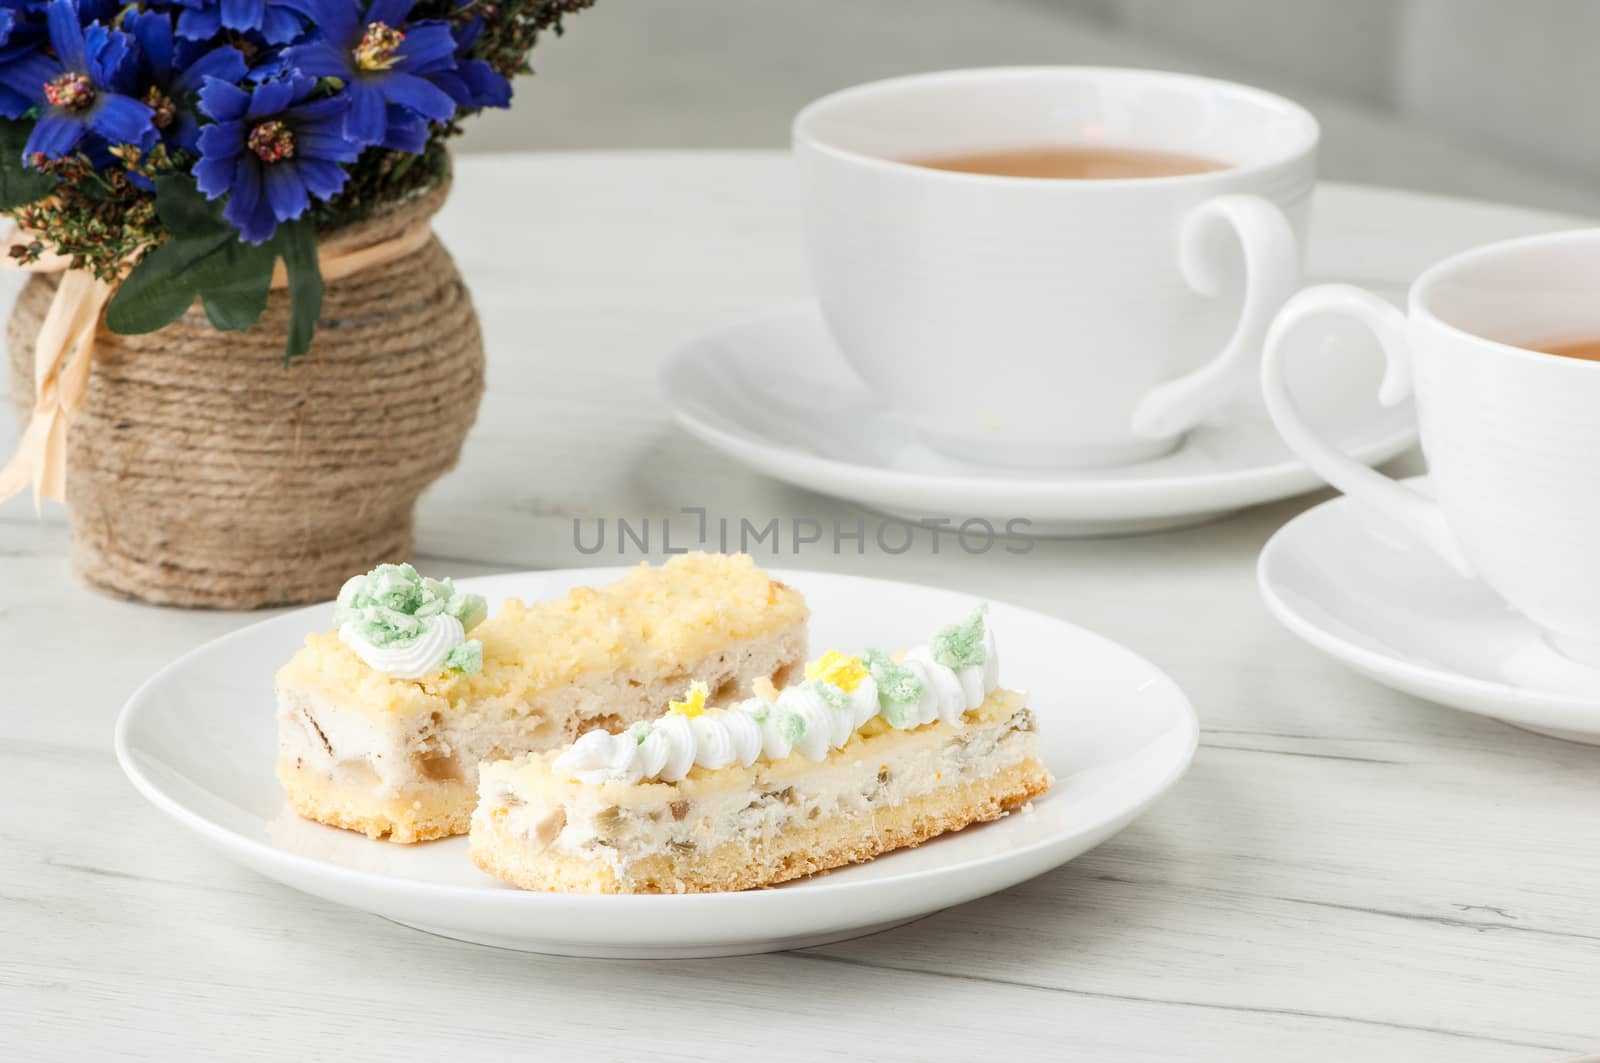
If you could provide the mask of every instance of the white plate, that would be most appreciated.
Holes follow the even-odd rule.
[[[1316,648],[1385,685],[1416,696],[1563,739],[1600,745],[1600,674],[1562,658],[1547,646],[1536,629],[1483,584],[1460,576],[1435,555],[1347,498],[1339,497],[1307,511],[1281,528],[1265,546],[1258,561],[1258,583],[1268,608],[1287,628]],[[1406,481],[1426,492],[1425,476]]]
[[[276,740],[271,686],[274,671],[301,645],[306,632],[331,624],[331,605],[313,607],[254,625],[196,649],[153,676],[132,696],[118,720],[115,749],[126,774],[157,807],[233,859],[305,892],[448,937],[523,950],[586,956],[671,957],[743,954],[814,945],[866,934],[1011,886],[1075,857],[1120,830],[1176,782],[1192,758],[1199,729],[1186,697],[1164,674],[1126,649],[1076,626],[1021,608],[995,603],[991,612],[1003,659],[1003,683],[1028,690],[1039,722],[1044,758],[1058,782],[1031,810],[860,865],[767,891],[675,896],[591,896],[519,892],[474,869],[463,837],[407,848],[298,820],[287,808],[273,774]],[[819,573],[781,572],[775,575],[803,591],[812,609],[812,648],[910,645],[928,638],[930,624],[961,616],[974,602],[969,596],[930,587]],[[461,580],[495,605],[504,597],[547,598],[619,577],[623,569],[585,569]]]
[[[1088,472],[1014,471],[961,463],[930,450],[907,424],[884,409],[846,364],[812,304],[778,308],[695,340],[668,359],[661,378],[667,401],[686,430],[742,463],[778,479],[910,519],[984,517],[1000,526],[1009,518],[1026,518],[1033,534],[1075,536],[1151,531],[1196,523],[1317,488],[1321,481],[1286,450],[1257,402],[1245,400],[1193,432],[1173,455],[1138,465]],[[1439,257],[1488,240],[1570,227],[1580,222],[1560,215],[1394,191],[1327,184],[1318,187],[1312,227],[1309,280],[1357,282],[1400,301],[1412,277]],[[1315,422],[1330,429],[1347,453],[1377,464],[1404,451],[1416,440],[1411,406],[1384,409],[1375,401],[1382,357],[1359,328],[1339,331],[1340,358],[1300,358],[1293,364],[1294,389]]]

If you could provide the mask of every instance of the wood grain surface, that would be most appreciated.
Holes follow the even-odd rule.
[[[116,769],[111,723],[133,686],[176,655],[259,616],[165,611],[101,598],[71,580],[62,513],[34,515],[26,498],[0,506],[0,651],[7,677],[0,718],[0,1056],[9,1059],[928,1059],[1553,1061],[1600,1048],[1600,750],[1549,740],[1392,693],[1329,662],[1276,626],[1256,598],[1253,561],[1270,532],[1324,494],[1264,507],[1209,526],[1141,538],[1041,543],[1027,555],[801,553],[772,563],[933,583],[1038,608],[1121,640],[1169,672],[1189,692],[1204,724],[1200,753],[1186,780],[1137,825],[1081,859],[1019,887],[877,936],[804,952],[729,960],[641,963],[545,958],[442,941],[298,894],[226,862],[143,802]],[[760,478],[675,430],[657,395],[655,370],[663,354],[699,331],[807,291],[787,161],[777,153],[487,155],[464,160],[441,230],[473,286],[490,345],[489,394],[460,466],[423,499],[419,562],[431,573],[460,575],[617,561],[574,549],[573,519],[658,516],[705,505],[713,517],[856,519],[857,509]],[[1417,266],[1461,245],[1541,224],[1534,215],[1433,204],[1438,230],[1416,244]],[[1322,191],[1316,224],[1381,235],[1392,226],[1357,189]]]

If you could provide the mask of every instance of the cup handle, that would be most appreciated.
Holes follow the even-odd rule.
[[[1196,292],[1215,296],[1222,286],[1217,262],[1204,253],[1208,239],[1219,227],[1231,231],[1242,248],[1246,278],[1243,305],[1233,333],[1217,357],[1195,371],[1155,387],[1135,408],[1132,424],[1134,433],[1151,438],[1172,437],[1195,426],[1224,402],[1240,393],[1254,366],[1268,323],[1300,283],[1299,250],[1292,226],[1278,205],[1256,195],[1228,195],[1214,198],[1194,209],[1185,220],[1180,234],[1179,263],[1185,280]]]
[[[1268,414],[1290,449],[1316,473],[1351,498],[1407,530],[1464,576],[1475,575],[1437,502],[1340,452],[1307,424],[1287,386],[1285,363],[1288,336],[1307,318],[1326,313],[1344,314],[1363,324],[1377,338],[1387,361],[1377,397],[1386,406],[1395,406],[1412,394],[1413,382],[1406,316],[1387,301],[1356,286],[1328,283],[1298,292],[1284,305],[1267,331],[1260,378]]]

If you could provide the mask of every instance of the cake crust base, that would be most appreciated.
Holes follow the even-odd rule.
[[[772,885],[874,858],[896,849],[914,847],[934,837],[1000,817],[1046,791],[1053,779],[1039,760],[1030,757],[987,778],[958,786],[937,788],[873,812],[869,825],[865,817],[836,817],[782,833],[753,848],[727,842],[704,855],[655,854],[629,864],[625,883],[605,861],[556,855],[548,850],[529,856],[527,843],[493,820],[472,832],[470,856],[479,869],[524,889],[553,892],[623,893],[671,893],[736,891]]]
[[[455,781],[430,783],[430,792],[411,795],[385,796],[370,789],[339,784],[324,776],[280,759],[276,772],[292,810],[300,817],[330,826],[362,833],[371,839],[406,844],[423,842],[468,832],[474,794],[472,786]]]

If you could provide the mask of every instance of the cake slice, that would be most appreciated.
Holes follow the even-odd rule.
[[[478,763],[563,746],[589,730],[619,729],[659,714],[687,684],[698,682],[728,698],[750,693],[756,680],[785,681],[804,657],[807,610],[801,594],[762,573],[748,556],[685,554],[657,569],[644,564],[610,586],[576,589],[560,600],[531,604],[509,599],[494,617],[483,619],[483,599],[461,594],[447,581],[422,580],[410,566],[384,566],[347,584],[339,599],[339,629],[315,633],[276,676],[279,740],[277,773],[294,811],[306,818],[402,843],[466,833],[476,797]]]
[[[654,893],[739,890],[760,887],[860,861],[1001,815],[1047,790],[1053,780],[1039,758],[1034,720],[1022,694],[999,688],[993,638],[982,610],[896,660],[871,650],[857,658],[831,651],[806,667],[807,680],[780,693],[773,689],[723,709],[706,709],[707,687],[696,686],[663,717],[616,734],[590,733],[567,748],[480,766],[479,802],[471,823],[470,854],[479,868],[524,889],[567,892]]]

